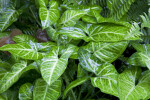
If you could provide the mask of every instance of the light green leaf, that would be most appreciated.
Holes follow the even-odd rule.
[[[120,100],[141,100],[146,99],[149,94],[150,90],[150,85],[149,87],[150,81],[150,71],[146,71],[143,73],[142,74],[142,75],[138,81],[138,79],[141,74],[141,70],[137,67],[133,67],[131,68],[126,70],[122,73],[119,76],[118,80],[119,92],[119,96]]]
[[[138,54],[141,58],[140,59],[144,62],[142,63],[146,63],[145,64],[148,68],[150,71],[150,54],[147,50],[147,52],[139,52]]]
[[[124,41],[122,42],[109,43],[101,42],[91,42],[85,46],[81,47],[83,48],[90,52],[91,53],[96,57],[102,61],[103,62],[107,62],[111,63],[117,59],[122,54],[126,48],[128,44],[128,41]]]
[[[20,14],[17,10],[8,8],[7,8],[1,12],[0,23],[0,31],[2,32],[3,31],[8,27],[14,22],[16,21]]]
[[[75,46],[71,45],[69,45],[66,49],[64,53],[62,54],[60,58],[58,57],[59,49],[58,47],[53,48],[49,53],[49,54],[44,57],[43,58],[41,64],[41,73],[44,80],[50,85],[54,82],[62,75],[66,68],[67,67],[68,59],[71,55],[75,49]]]
[[[61,24],[65,27],[69,27],[70,25],[70,27],[75,25],[78,20],[87,13],[88,12],[86,12],[82,10],[68,10],[66,11],[65,11],[59,21],[59,24]]]
[[[86,15],[82,17],[82,20],[85,22],[95,24],[97,23],[97,21],[94,17],[88,16],[87,17]]]
[[[84,39],[85,41],[89,41],[89,37],[87,37],[85,33],[79,28],[73,27],[65,27],[61,28],[58,32],[60,34],[62,34],[72,38],[76,40],[79,39]]]
[[[22,85],[19,90],[19,100],[33,100],[32,97],[33,85],[30,83],[26,83]]]
[[[62,85],[61,80],[56,80],[53,84],[49,85],[42,79],[37,79],[35,83],[33,94],[33,100],[57,100],[60,95],[61,89],[61,83]]]
[[[41,5],[44,4],[42,5],[44,6],[40,6],[39,10],[39,14],[41,21],[43,29],[47,28],[48,27],[52,24],[53,24],[59,19],[60,13],[58,9],[58,3],[56,1],[52,0],[50,1],[49,6],[49,10],[46,6],[46,5],[43,0],[40,0]]]
[[[112,24],[108,23],[110,24],[106,23],[108,24],[103,23],[103,24],[96,25],[92,25],[89,29],[89,37],[94,41],[99,42],[97,41],[111,42],[125,40],[125,38],[129,29],[128,27],[127,29],[127,27],[115,24]],[[129,38],[128,39],[129,41]]]
[[[99,67],[96,71],[96,73],[95,73],[97,77],[95,77],[91,78],[92,85],[95,87],[98,87],[102,92],[116,96],[118,96],[117,83],[118,73],[115,68],[112,64],[104,63],[106,64],[104,64],[100,66]]]
[[[127,63],[134,66],[145,67],[146,66],[145,60],[144,59],[142,59],[142,57],[139,55],[139,53],[137,52],[131,55],[127,61]],[[144,61],[143,61],[144,60]]]
[[[89,79],[87,77],[83,77],[83,78],[76,79],[76,80],[71,82],[66,88],[64,91],[63,98],[64,99],[67,93],[68,92],[70,92],[68,91],[75,87],[82,84],[83,83]]]
[[[27,62],[22,61],[21,63],[17,63],[12,66],[12,70],[11,71],[6,73],[2,79],[0,81],[0,85],[1,89],[0,87],[0,93],[4,92],[5,91],[10,87],[17,81],[18,81],[19,77],[21,76],[24,71],[25,69],[26,71],[27,66]]]
[[[17,35],[13,37],[13,41],[15,41],[17,43],[28,42],[32,41],[33,42],[37,42],[37,41],[33,36],[25,34],[19,34],[21,35]]]
[[[8,44],[1,47],[0,46],[0,50],[4,51],[8,51],[12,54],[22,58],[25,59],[35,60],[40,59],[43,57],[41,52],[40,54],[37,50],[37,48],[35,44],[31,42],[29,43],[24,43],[12,44]]]

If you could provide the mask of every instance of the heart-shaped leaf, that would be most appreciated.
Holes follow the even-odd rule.
[[[60,58],[58,57],[59,49],[58,47],[54,47],[49,53],[49,54],[44,57],[43,58],[41,64],[41,73],[44,80],[50,85],[54,82],[62,75],[66,68],[67,67],[68,59],[71,55],[75,49],[75,46],[71,45],[69,45],[66,49],[64,53],[62,54]]]
[[[95,73],[97,77],[95,77],[91,78],[92,85],[95,87],[98,87],[102,92],[113,95],[118,96],[117,82],[118,74],[118,73],[115,68],[112,64],[110,64],[106,63],[102,65],[98,67],[98,68],[95,72]]]
[[[142,99],[147,100],[145,99],[149,96],[150,88],[149,83],[150,85],[150,71],[146,71],[143,73],[142,74],[142,75],[138,81],[138,79],[141,74],[141,72],[140,68],[136,67],[132,67],[132,68],[126,70],[122,73],[120,74],[118,79],[119,95],[120,100],[144,100]]]
[[[40,2],[40,5],[44,5],[42,6],[40,6],[39,10],[39,14],[41,21],[43,29],[47,28],[48,27],[52,24],[54,23],[59,19],[60,13],[58,9],[58,3],[56,1],[52,0],[51,0],[49,4],[49,8],[45,7],[47,6],[44,1],[45,0],[40,0],[39,4]]]
[[[78,20],[84,15],[87,13],[88,12],[86,12],[82,10],[69,10],[65,11],[59,21],[59,24],[61,24],[65,27],[69,27],[70,25],[70,27],[75,25]]]
[[[57,100],[60,95],[61,89],[61,83],[62,85],[61,80],[56,80],[53,84],[49,85],[42,79],[37,79],[35,83],[33,94],[33,100]]]

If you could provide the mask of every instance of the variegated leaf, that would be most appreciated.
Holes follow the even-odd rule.
[[[58,57],[59,49],[58,47],[53,48],[49,53],[49,54],[44,57],[43,58],[41,64],[41,73],[44,80],[50,85],[54,82],[62,75],[66,68],[67,67],[68,59],[71,55],[75,49],[75,46],[71,45],[69,45],[63,54],[62,54],[60,58]]]
[[[68,10],[66,11],[65,11],[59,21],[59,24],[61,24],[65,27],[71,26],[70,27],[75,25],[78,20],[87,13],[88,12],[86,12],[82,10]]]
[[[8,51],[12,54],[25,59],[35,60],[40,59],[43,57],[41,52],[40,54],[37,50],[37,48],[35,44],[31,42],[29,43],[24,43],[12,44],[8,44],[1,47],[0,46],[0,50],[4,51]]]
[[[149,98],[150,86],[149,87],[150,81],[150,72],[149,70],[144,72],[141,74],[141,69],[140,71],[139,67],[133,67],[131,68],[126,70],[122,73],[119,75],[118,82],[118,86],[119,96],[120,100],[147,100]],[[140,79],[138,81],[138,79],[140,75],[141,75]]]
[[[49,85],[42,79],[37,79],[35,83],[33,94],[33,100],[57,100],[60,95],[61,89],[61,83],[62,85],[61,80],[56,80],[53,84]]]
[[[0,93],[4,92],[5,91],[15,83],[26,69],[27,67],[27,62],[23,61],[21,63],[17,63],[12,66],[12,70],[11,71],[6,73],[1,79],[0,81],[0,85],[1,89],[0,87]]]
[[[39,10],[39,14],[41,21],[43,29],[44,29],[48,27],[52,24],[56,22],[59,18],[60,13],[59,12],[58,7],[58,3],[55,1],[54,0],[50,1],[49,5],[49,9],[47,8],[45,3],[44,0],[40,0],[40,4],[45,6],[40,6]]]
[[[98,68],[95,73],[97,77],[95,77],[91,78],[92,85],[95,87],[98,87],[102,92],[116,96],[118,96],[117,82],[118,74],[118,73],[115,68],[112,64],[111,64],[106,63],[102,65],[98,67]]]

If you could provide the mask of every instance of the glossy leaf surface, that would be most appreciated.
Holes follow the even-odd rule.
[[[25,70],[27,67],[27,63],[23,61],[24,62],[14,64],[12,67],[12,70],[11,71],[6,73],[2,79],[0,81],[0,85],[1,89],[0,87],[0,93],[4,92],[5,91],[15,83],[19,78]]]
[[[45,0],[39,0],[40,5],[42,5],[39,9],[39,14],[41,21],[43,29],[47,28],[48,27],[52,24],[56,22],[59,18],[60,13],[59,12],[58,7],[58,3],[57,2],[53,0],[54,1],[50,1],[49,6],[49,8],[47,8],[47,6],[44,1]]]
[[[98,67],[98,68],[95,73],[97,77],[95,77],[91,78],[92,85],[95,87],[98,87],[102,92],[113,95],[118,96],[117,82],[118,74],[118,73],[113,65],[106,63],[102,65]]]
[[[57,100],[60,95],[61,89],[61,80],[56,80],[53,84],[49,85],[42,79],[37,79],[35,83],[33,94],[33,100]]]
[[[148,96],[150,89],[149,87],[150,79],[149,77],[150,71],[146,71],[142,73],[142,75],[141,74],[141,71],[138,67],[133,67],[133,68],[126,70],[122,73],[119,76],[118,82],[119,90],[119,96],[120,100],[129,100],[133,99],[135,100],[146,99],[147,95]],[[138,80],[140,74],[141,76],[140,79]]]
[[[37,48],[35,44],[33,43],[19,43],[17,44],[9,44],[5,45],[2,47],[0,47],[0,50],[4,51],[8,51],[13,54],[17,56],[25,59],[29,59],[34,60],[41,59],[43,57],[41,52],[40,54],[37,50]]]
[[[68,10],[66,11],[65,11],[59,21],[59,24],[61,24],[65,27],[72,26],[74,26],[79,19],[84,15],[86,14],[86,12],[82,10]]]
[[[60,58],[58,57],[59,49],[58,47],[53,48],[53,50],[49,52],[49,54],[45,56],[42,60],[41,65],[41,73],[43,78],[47,83],[47,84],[51,85],[54,82],[62,75],[66,68],[67,67],[68,59],[71,55],[75,49],[75,46],[71,45],[69,45],[66,49],[64,53],[62,54]]]

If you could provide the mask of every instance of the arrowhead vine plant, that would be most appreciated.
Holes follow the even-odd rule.
[[[150,0],[0,0],[0,100],[148,100],[150,97],[150,24],[150,8],[149,10]]]

